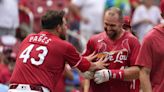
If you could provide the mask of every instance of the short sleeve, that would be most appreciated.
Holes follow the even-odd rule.
[[[130,57],[130,65],[135,65],[136,60],[139,52],[140,46],[140,44],[138,40],[136,39],[138,38],[135,38],[131,40],[131,44],[133,44],[129,47],[131,48],[130,54],[131,52]]]
[[[143,43],[142,44],[141,48],[139,52],[139,54],[137,58],[137,61],[135,65],[143,66],[148,68],[152,68],[152,61],[153,57],[152,52],[152,46],[151,48],[152,44],[151,41],[153,40],[151,39],[146,39],[148,38],[144,39]]]
[[[88,70],[90,67],[90,62],[88,61],[79,54],[75,48],[75,46],[74,48],[71,44],[67,46],[67,50],[65,54],[65,61],[69,63],[68,64],[72,67],[76,67],[83,72]]]

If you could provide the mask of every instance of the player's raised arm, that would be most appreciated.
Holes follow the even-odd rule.
[[[88,71],[93,71],[99,69],[104,69],[106,65],[107,66],[108,64],[106,63],[107,59],[108,58],[102,58],[97,61],[93,63],[92,61],[95,60],[97,55],[94,53],[93,53],[89,55],[84,57],[80,55],[79,54],[74,47],[71,46],[73,45],[69,45],[67,52],[68,51],[67,53],[71,52],[70,54],[65,56],[66,58],[66,60],[72,67],[77,68],[81,71],[83,72]]]

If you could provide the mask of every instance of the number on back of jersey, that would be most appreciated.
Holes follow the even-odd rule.
[[[34,44],[29,45],[20,55],[19,58],[23,58],[23,63],[27,63],[27,60],[30,59],[30,62],[34,65],[39,65],[43,64],[45,58],[48,53],[48,50],[46,46],[39,46],[35,49],[32,48],[34,48]],[[39,59],[38,62],[34,57],[30,56],[30,54],[33,50],[38,51],[42,50],[44,52],[40,52],[38,55]]]

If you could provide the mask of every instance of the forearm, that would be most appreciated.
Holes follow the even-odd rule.
[[[135,79],[139,78],[139,69],[140,71],[139,67],[135,66],[132,66],[130,67],[122,70],[118,69],[103,69],[95,72],[94,79],[94,81],[98,84],[108,81],[110,80],[108,79],[116,79],[126,81],[131,81]]]
[[[89,67],[88,71],[93,71],[97,69],[97,67],[95,63],[91,63],[90,68]]]
[[[117,69],[109,69],[109,74],[110,72],[109,76],[110,74],[110,78],[123,80],[127,81],[131,81],[135,79],[139,78],[139,69],[140,71],[139,67],[135,66],[131,66],[131,67],[121,70]]]
[[[140,77],[141,87],[143,91],[144,92],[152,92],[152,89],[150,81],[150,69],[146,68],[142,68],[140,72]]]
[[[71,80],[75,79],[74,78],[73,74],[69,65],[67,64],[65,65],[65,69],[64,73],[65,77],[66,77]]]
[[[83,90],[84,88],[84,92],[89,92],[90,82],[90,80],[86,79],[84,79],[84,83],[83,88],[84,86]]]
[[[140,70],[138,66],[132,66],[126,69],[124,69],[124,80],[128,81],[132,81],[132,80],[140,78],[139,77],[139,72]]]

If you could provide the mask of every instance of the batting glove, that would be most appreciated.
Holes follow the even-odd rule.
[[[110,78],[115,79],[124,80],[124,70],[113,70],[105,69],[101,69],[103,70],[96,71],[94,77],[95,78],[94,81],[98,84],[108,81]]]
[[[101,69],[103,70],[96,71],[94,77],[94,81],[98,84],[108,81],[111,75],[108,69]]]

